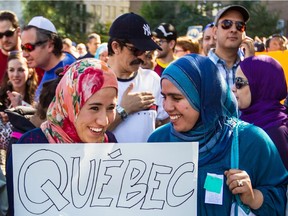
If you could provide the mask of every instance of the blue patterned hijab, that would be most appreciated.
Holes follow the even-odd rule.
[[[167,79],[175,85],[187,99],[192,107],[200,113],[200,116],[195,126],[190,131],[183,133],[176,132],[171,126],[172,133],[181,140],[199,142],[200,164],[202,158],[206,162],[215,156],[215,154],[221,154],[226,147],[228,147],[230,137],[232,132],[231,128],[230,119],[237,115],[237,102],[232,92],[228,88],[225,81],[215,65],[209,58],[195,54],[189,54],[182,57],[171,63],[164,71],[160,80]],[[214,151],[214,156],[210,153]]]

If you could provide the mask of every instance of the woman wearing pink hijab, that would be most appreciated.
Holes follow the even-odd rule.
[[[73,64],[67,69],[63,77],[57,87],[54,99],[47,110],[47,121],[42,124],[40,128],[28,132],[22,136],[18,143],[89,143],[116,142],[115,137],[110,133],[106,131],[110,123],[114,121],[116,112],[115,111],[117,96],[117,79],[115,75],[107,66],[104,62],[96,59],[84,59]]]
[[[91,58],[87,58],[76,62],[64,70],[65,74],[59,83],[56,89],[55,96],[47,111],[47,121],[43,123],[40,127],[24,133],[17,144],[24,143],[97,143],[118,142],[113,134],[107,131],[108,126],[114,121],[116,113],[115,109],[117,100],[117,94],[118,88],[116,75],[108,68],[105,62]],[[14,216],[13,189],[13,181],[12,154],[11,152],[7,165],[7,183],[9,206],[9,215]]]

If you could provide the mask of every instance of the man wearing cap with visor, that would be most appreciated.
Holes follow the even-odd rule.
[[[38,101],[41,90],[44,82],[51,80],[57,77],[55,73],[56,69],[70,64],[77,60],[75,57],[68,53],[63,53],[62,50],[63,47],[62,40],[58,34],[56,29],[54,25],[51,21],[44,17],[40,16],[36,16],[25,26],[22,32],[21,37],[22,43],[21,47],[23,52],[23,56],[27,59],[28,66],[33,68],[37,67],[41,68],[45,70],[44,75],[36,91],[35,100]]]
[[[109,32],[108,51],[109,58],[108,63],[118,78],[118,104],[116,108],[117,113],[116,118],[109,129],[113,132],[119,142],[146,142],[150,134],[160,122],[168,119],[168,114],[163,110],[162,99],[160,92],[160,77],[154,72],[150,70],[139,68],[146,51],[161,49],[151,38],[151,32],[149,24],[139,15],[132,13],[127,13],[120,16],[113,22]]]
[[[215,26],[213,30],[216,38],[216,48],[209,51],[208,56],[216,65],[226,81],[229,87],[232,88],[235,78],[235,72],[241,60],[244,56],[239,49],[242,43],[246,36],[245,32],[246,28],[246,24],[248,21],[250,16],[246,8],[242,6],[238,5],[231,5],[225,7],[219,11],[215,18],[214,22]]]
[[[166,23],[162,23],[151,33],[154,37],[155,42],[160,46],[162,50],[158,51],[157,52],[156,65],[154,69],[155,72],[160,76],[161,76],[164,70],[170,63],[176,59],[176,57],[174,54],[174,50],[176,45],[177,37],[177,32],[175,28],[172,24]]]

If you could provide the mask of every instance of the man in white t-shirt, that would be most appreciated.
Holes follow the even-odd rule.
[[[108,64],[116,74],[118,79],[118,102],[116,119],[109,129],[113,132],[119,142],[146,142],[150,134],[154,131],[156,127],[168,121],[168,115],[163,109],[160,85],[160,77],[154,71],[140,68],[140,64],[144,62],[142,59],[146,51],[161,49],[152,39],[149,24],[139,15],[132,13],[127,13],[120,16],[113,22],[109,32],[108,52],[109,56]]]

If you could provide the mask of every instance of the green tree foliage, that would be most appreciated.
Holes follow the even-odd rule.
[[[268,11],[266,6],[262,2],[258,1],[233,1],[233,4],[241,5],[245,7],[249,11],[250,15],[250,19],[248,23],[247,24],[247,32],[246,30],[247,35],[253,38],[256,36],[263,37],[267,37],[273,34],[278,33],[281,31],[275,27],[277,27],[277,21],[279,20],[279,16],[277,12],[278,11],[270,12]]]
[[[96,16],[94,20],[94,24],[95,23],[93,27],[92,26],[92,31],[95,32],[101,36],[101,40],[102,44],[104,42],[108,42],[109,38],[109,35],[108,35],[111,24],[112,23],[108,22],[105,24],[101,23],[100,21],[100,17],[98,17]]]
[[[204,26],[209,23],[212,22],[212,19],[206,16],[203,16],[203,10],[207,9],[204,7],[198,7],[198,3],[190,4],[190,5],[184,2],[180,2],[179,7],[179,9],[175,19],[174,23],[178,23],[177,24],[176,28],[179,33],[179,35],[186,35],[187,31],[187,28],[190,26],[200,25]],[[178,21],[181,20],[181,22]]]
[[[254,4],[250,11],[251,17],[250,21],[248,22],[247,29],[247,35],[253,38],[256,36],[263,37],[268,37],[273,34],[278,33],[281,31],[276,28],[277,26],[277,22],[279,18],[279,16],[276,11],[275,13],[268,12],[266,6],[262,4],[258,3]]]
[[[104,41],[108,41],[108,35],[110,23],[103,24],[99,23],[100,17],[93,17],[91,14],[87,13],[87,9],[83,5],[83,0],[49,1],[22,0],[24,21],[27,24],[33,16],[41,15],[51,20],[54,24],[62,37],[68,37],[77,42],[81,42],[86,41],[87,37],[85,30],[85,26],[89,23],[94,22],[95,24],[92,30],[100,34]],[[214,20],[212,13],[213,10],[218,9],[226,5],[231,4],[227,1],[184,1],[180,0],[168,1],[144,1],[140,10],[140,14],[147,20],[153,29],[163,22],[170,23],[176,27],[179,35],[185,35],[189,26],[198,25],[204,26],[208,23]],[[245,6],[250,12],[251,18],[247,26],[247,35],[251,37],[257,36],[261,37],[280,32],[276,28],[279,17],[276,11],[272,13],[268,11],[265,5],[259,1],[233,1],[233,4],[239,4]]]
[[[158,1],[144,2],[140,10],[141,15],[146,19],[151,26],[152,29],[156,28],[159,24],[163,22],[170,23],[175,26],[179,35],[186,35],[189,26],[197,25],[201,25],[205,26],[208,23],[212,21],[212,17],[203,16],[203,10],[210,10],[212,4],[208,2],[207,7],[203,6],[199,7],[198,1],[190,2],[192,1],[175,1]]]
[[[214,21],[214,16],[212,15],[212,11],[223,7],[230,4],[235,4],[242,5],[246,7],[250,13],[250,20],[247,26],[247,35],[253,38],[256,36],[262,37],[271,35],[271,34],[279,32],[276,28],[279,17],[277,12],[269,12],[264,4],[259,1],[233,1],[232,3],[227,1],[179,1],[154,1],[144,2],[140,10],[141,15],[147,20],[153,29],[162,22],[170,23],[174,25],[177,30],[179,35],[185,35],[189,26],[198,25],[204,26],[208,23]]]
[[[152,2],[144,2],[141,9],[140,10],[141,15],[145,18],[152,28],[153,27],[157,27],[160,23],[164,22],[169,23],[176,25],[174,23],[176,16],[176,11],[175,9],[179,2],[175,1],[154,1]]]
[[[43,16],[49,19],[55,26],[58,32],[63,38],[68,37],[74,41],[78,42],[82,41],[86,41],[87,36],[84,30],[86,24],[93,18],[91,14],[87,13],[85,7],[83,8],[81,3],[84,1],[42,1],[26,0],[22,0],[23,10],[23,17],[26,24],[35,16]]]

